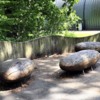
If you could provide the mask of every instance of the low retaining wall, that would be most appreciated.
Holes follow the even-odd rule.
[[[95,34],[97,35],[81,38],[72,38],[57,36],[51,36],[43,37],[36,39],[28,41],[22,42],[10,42],[6,41],[0,42],[0,61],[3,61],[7,59],[22,57],[25,57],[33,59],[39,57],[47,55],[50,55],[56,53],[70,52],[74,52],[74,48],[75,44],[80,42],[87,41],[100,41],[100,34]]]

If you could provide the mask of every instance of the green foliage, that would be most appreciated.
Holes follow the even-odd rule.
[[[16,41],[24,40],[40,36],[45,35],[55,34],[57,32],[62,30],[66,30],[72,26],[77,20],[78,22],[78,17],[76,16],[74,11],[72,9],[73,4],[78,0],[67,0],[69,1],[64,0],[69,4],[67,7],[60,8],[62,9],[57,8],[54,4],[54,0],[1,0],[0,3],[0,36],[2,39],[6,39],[13,38],[18,40]]]

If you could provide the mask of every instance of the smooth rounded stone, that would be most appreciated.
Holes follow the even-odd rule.
[[[9,81],[15,81],[26,77],[30,76],[34,69],[35,65],[33,61],[29,59],[25,58],[19,58],[17,59],[12,59],[4,61],[0,67],[0,75],[4,80]]]
[[[66,57],[65,57],[61,59],[60,58],[60,63],[59,64],[61,69],[67,71],[80,71],[90,67],[94,65],[95,65],[95,63],[99,60],[100,56],[99,52],[94,50],[84,50],[74,53],[71,54]]]
[[[96,50],[100,52],[100,42],[82,42],[75,45],[75,51],[86,50],[87,49]]]

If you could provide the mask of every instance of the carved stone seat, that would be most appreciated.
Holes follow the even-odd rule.
[[[79,71],[83,70],[92,66],[99,60],[100,56],[99,52],[94,50],[84,50],[74,53],[71,54],[66,57],[65,57],[61,59],[59,64],[61,69],[65,70],[66,71]]]
[[[34,63],[32,60],[25,58],[19,58],[17,59],[11,59],[4,61],[0,67],[0,75],[4,80],[9,81],[14,81],[18,80],[22,78],[24,78],[30,75],[31,75],[32,71],[33,72],[35,64]]]

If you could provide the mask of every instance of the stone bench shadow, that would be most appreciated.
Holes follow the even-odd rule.
[[[94,65],[94,66],[88,68],[81,71],[74,71],[76,72],[69,71],[59,70],[54,73],[53,76],[54,77],[57,79],[71,78],[77,78],[81,76],[82,75],[87,74],[91,71],[95,70],[95,69],[98,67]]]
[[[16,89],[20,87],[21,88],[23,88],[29,84],[27,83],[31,80],[31,76],[28,76],[28,77],[20,79],[20,80],[15,81],[11,82],[7,82],[7,81],[5,82],[4,83],[2,78],[0,78],[1,81],[0,82],[0,91],[3,91]]]

